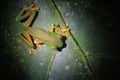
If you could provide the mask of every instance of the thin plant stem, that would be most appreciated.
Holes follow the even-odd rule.
[[[81,47],[78,43],[77,41],[71,32],[68,32],[69,36],[70,34],[70,39],[72,43],[73,43],[75,47],[79,52],[82,62],[83,60],[83,64],[87,69],[89,74],[91,75],[92,79],[92,80],[96,80],[95,74],[94,73],[89,63],[86,55],[85,54],[85,53]],[[60,23],[63,23],[63,26],[60,27],[67,28],[69,27],[67,26],[65,21],[63,17],[56,4],[54,1],[55,0],[47,0],[50,6],[52,7],[55,12],[55,14],[58,19]]]
[[[57,53],[57,50],[55,50],[52,55],[50,59],[50,60],[47,71],[46,80],[50,79],[49,78],[49,74],[51,70],[55,57]]]

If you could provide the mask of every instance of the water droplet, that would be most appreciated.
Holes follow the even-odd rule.
[[[67,70],[71,67],[68,65],[64,68]]]
[[[68,13],[64,14],[67,16],[70,14]]]
[[[39,65],[42,66],[44,65],[41,61]]]
[[[87,51],[86,54],[87,55],[91,54]]]
[[[77,3],[74,3],[75,6],[77,6]]]
[[[74,14],[73,10],[71,14],[73,15]]]
[[[75,59],[76,63],[78,60],[79,59]]]

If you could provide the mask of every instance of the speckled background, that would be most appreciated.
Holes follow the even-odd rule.
[[[115,1],[109,0],[101,0],[97,1],[93,0],[78,0],[80,1],[74,0],[55,0],[55,2],[62,15],[71,30],[71,32],[80,46],[83,50],[86,56],[91,68],[93,71],[96,78],[96,80],[116,80],[115,78],[119,79],[119,75],[118,74],[120,70],[120,58],[119,49],[120,51],[119,45],[120,41],[119,39],[120,15],[119,17],[120,12],[119,3]],[[42,49],[37,48],[40,54],[36,55],[29,55],[27,46],[25,44],[21,39],[19,39],[17,35],[22,32],[21,28],[22,24],[15,21],[15,19],[17,15],[21,10],[29,5],[33,0],[4,0],[1,4],[2,4],[2,6],[0,10],[1,19],[0,26],[0,46],[1,44],[0,51],[1,51],[0,56],[0,80],[6,80],[10,79],[15,80],[45,80],[50,59],[54,52],[55,51],[51,49],[47,46],[45,45],[44,44]],[[76,49],[74,45],[69,38],[66,41],[67,46],[61,51],[56,54],[52,67],[49,73],[49,77],[48,80],[92,80],[91,76],[85,72],[87,72],[86,67],[83,62],[78,49]],[[54,9],[50,6],[49,1],[50,0],[36,0],[36,5],[41,8],[40,9],[39,13],[33,25],[33,27],[38,27],[42,28],[46,30],[50,30],[51,23],[52,24],[58,24],[63,25],[55,14]]]

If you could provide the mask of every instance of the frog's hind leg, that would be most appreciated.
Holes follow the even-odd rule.
[[[22,23],[27,27],[30,27],[32,24],[34,20],[39,9],[40,8],[36,7],[34,3],[29,6],[30,7],[25,8],[17,15],[16,20],[17,21],[21,22]]]
[[[30,9],[35,6],[35,4],[31,4],[29,7],[25,8],[22,10],[20,12],[17,16],[16,19],[16,21],[21,21],[19,22],[23,21],[24,24],[24,19],[28,18],[31,14],[31,10]]]
[[[44,44],[43,41],[42,41],[38,39],[34,39],[34,42],[36,45],[37,43],[40,48],[43,48],[42,44]]]
[[[25,27],[30,27],[34,21],[34,20],[36,17],[38,12],[36,12],[40,9],[37,7],[33,7],[35,8],[31,8],[31,13],[28,18],[28,19],[24,24],[27,26]]]
[[[26,27],[30,27],[35,17],[36,13],[35,11],[32,11],[31,14],[26,22],[24,23]]]
[[[20,36],[21,38],[28,46],[30,48],[29,52],[31,55],[33,51],[34,54],[38,54],[38,50],[37,52],[36,47],[33,42],[31,36],[27,33],[25,32],[23,35],[21,32]]]

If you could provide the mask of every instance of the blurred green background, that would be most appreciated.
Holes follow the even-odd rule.
[[[115,78],[119,78],[118,74],[120,69],[119,70],[120,65],[119,46],[120,41],[119,38],[119,34],[120,28],[119,30],[120,23],[119,16],[120,12],[119,3],[115,1],[109,0],[101,0],[97,1],[93,0],[54,0],[64,19],[69,25],[71,32],[82,49],[87,57],[87,59],[94,74],[96,78],[96,80],[115,80]],[[29,5],[33,0],[3,0],[2,5],[0,13],[1,17],[0,28],[1,43],[0,52],[1,50],[0,57],[0,80],[5,80],[9,79],[18,80],[45,80],[47,73],[48,66],[50,65],[50,61],[52,54],[53,56],[54,51],[45,45],[44,44],[42,49],[37,48],[40,54],[36,55],[29,55],[27,46],[22,41],[22,40],[17,37],[18,34],[22,32],[21,29],[23,24],[19,23],[16,22],[15,19],[17,15],[21,10]],[[86,67],[83,62],[79,51],[71,41],[69,38],[66,41],[67,46],[62,51],[58,51],[53,62],[52,67],[49,72],[49,76],[48,80],[92,80],[91,75],[87,74],[87,70]],[[53,6],[49,2],[49,0],[37,0],[35,4],[40,8],[39,14],[38,15],[33,25],[33,27],[38,27],[42,28],[46,30],[50,30],[51,23],[52,24],[58,24],[63,25],[63,23],[59,21],[59,19],[55,14]]]

